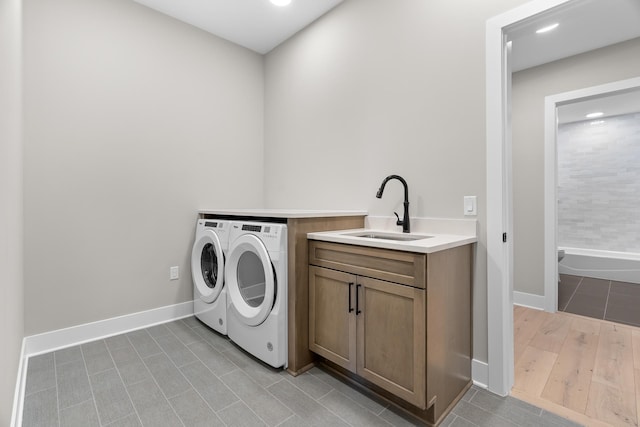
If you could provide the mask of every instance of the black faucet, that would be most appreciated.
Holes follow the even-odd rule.
[[[397,218],[397,222],[396,224],[403,227],[403,233],[410,233],[409,205],[408,194],[408,187],[407,183],[401,176],[397,175],[388,175],[383,181],[376,195],[377,198],[381,198],[385,187],[388,181],[392,179],[397,179],[403,184],[404,188],[404,210],[403,219],[401,220],[396,212],[394,212]]]

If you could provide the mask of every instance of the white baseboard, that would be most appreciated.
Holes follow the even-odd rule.
[[[544,310],[545,306],[545,297],[543,296],[532,294],[514,291],[513,294],[513,298],[514,304],[531,308],[540,310]]]
[[[193,301],[186,302],[103,320],[25,337],[24,351],[26,357],[49,352],[63,348],[139,329],[193,315]]]
[[[480,361],[476,359],[472,359],[472,376],[473,384],[481,388],[486,389],[488,388],[488,364],[484,362]]]
[[[24,401],[24,395],[26,380],[26,376],[28,363],[25,351],[26,345],[24,337],[22,341],[21,351],[15,387],[12,412],[11,422],[10,426],[14,427],[18,427],[22,426],[22,417]]]
[[[193,301],[186,302],[90,323],[30,336],[23,339],[13,404],[11,426],[18,427],[22,426],[22,415],[24,403],[24,396],[29,357],[48,352],[111,336],[120,334],[193,315]]]

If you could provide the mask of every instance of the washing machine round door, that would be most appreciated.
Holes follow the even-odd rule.
[[[207,303],[215,301],[222,291],[224,280],[224,256],[219,238],[216,233],[211,230],[205,230],[196,240],[192,249],[191,266],[194,284],[198,291],[201,300]]]
[[[227,292],[232,304],[243,323],[250,326],[256,326],[262,323],[268,316],[273,306],[276,289],[276,279],[273,267],[267,249],[259,238],[249,233],[241,236],[233,242],[229,250],[229,254],[226,266]]]

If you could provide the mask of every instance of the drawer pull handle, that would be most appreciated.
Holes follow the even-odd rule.
[[[348,312],[350,313],[354,311],[353,307],[352,306],[352,287],[354,284],[353,282],[349,282],[348,285],[349,285],[348,298]]]
[[[357,284],[356,287],[356,315],[360,314],[361,312],[361,310],[359,308],[359,288],[363,285]]]

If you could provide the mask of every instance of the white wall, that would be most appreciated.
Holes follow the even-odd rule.
[[[558,186],[558,245],[564,247],[635,253],[640,253],[640,216],[638,212],[638,197],[640,193],[640,113],[615,116],[595,121],[590,120],[559,125],[557,138]]]
[[[513,77],[512,112],[513,136],[514,247],[514,290],[537,295],[544,295],[544,109],[544,98],[547,96],[634,77],[640,76],[640,38],[625,42],[516,73]]]
[[[393,173],[403,176],[409,184],[411,216],[463,218],[463,195],[478,195],[480,235],[475,262],[474,283],[474,357],[486,361],[487,349],[486,277],[485,62],[485,24],[487,19],[517,6],[525,1],[487,1],[349,0],[267,55],[265,62],[266,111],[265,116],[265,176],[267,205],[273,207],[322,208],[363,208],[375,215],[392,215],[394,209],[402,215],[402,186],[396,182],[389,183],[381,201],[374,197],[383,177]]]
[[[11,420],[13,400],[24,328],[23,278],[22,267],[22,153],[21,128],[21,0],[0,0],[0,95],[0,165],[0,340],[2,347],[0,354],[0,425],[8,426]]]
[[[198,208],[254,207],[263,205],[263,58],[259,55],[128,0],[24,0],[25,159],[25,328],[28,335],[191,300],[192,284],[188,265]],[[181,277],[178,282],[169,282],[169,266],[180,265]]]

